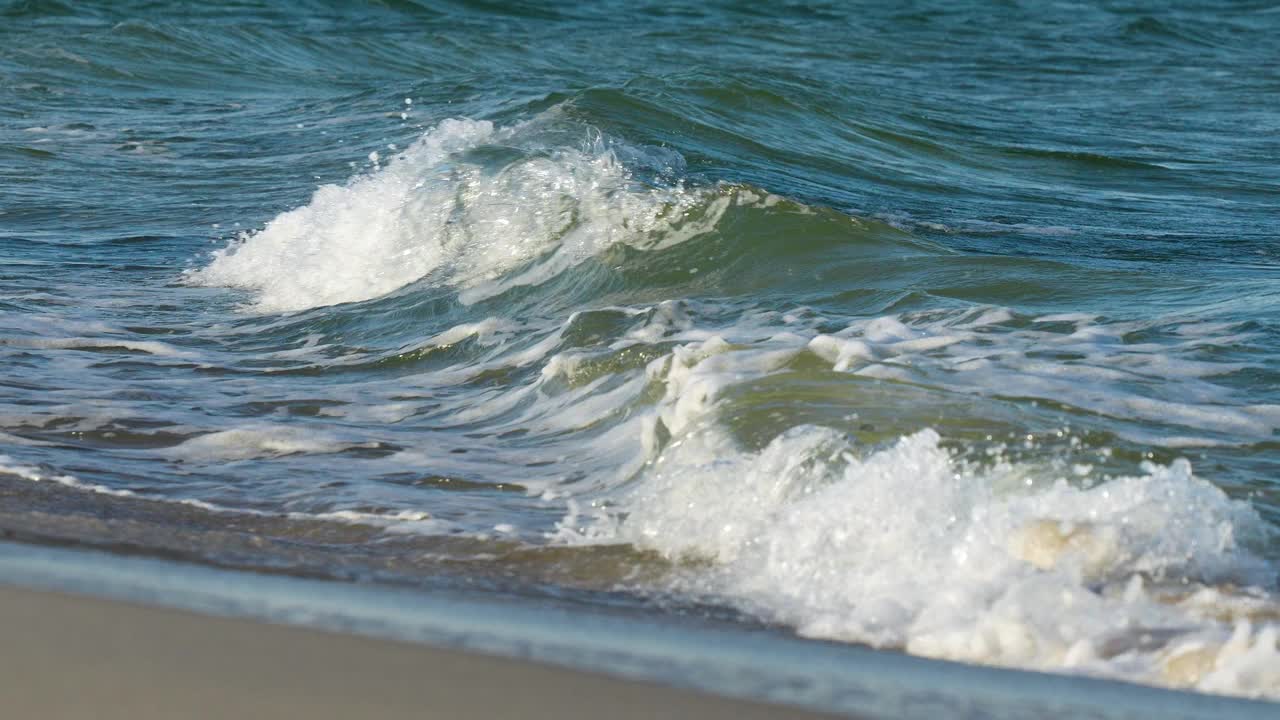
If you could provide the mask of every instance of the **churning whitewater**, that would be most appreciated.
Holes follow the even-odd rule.
[[[632,546],[656,551],[677,564],[662,584],[796,627],[798,633],[959,660],[1084,673],[1223,692],[1280,695],[1275,568],[1264,555],[1275,531],[1250,507],[1196,476],[1188,460],[1132,462],[1128,472],[1114,473],[1110,447],[1090,447],[1067,425],[1016,440],[943,436],[929,421],[928,403],[1026,397],[1115,421],[1115,436],[1142,443],[1149,422],[1178,428],[1165,442],[1174,447],[1250,442],[1270,437],[1280,423],[1280,406],[1251,404],[1211,382],[1242,364],[1188,359],[1199,351],[1240,341],[1243,328],[1178,316],[1143,322],[1106,322],[1088,312],[1025,316],[1009,308],[980,305],[890,313],[870,318],[834,317],[804,306],[777,313],[700,299],[612,304],[651,290],[615,291],[642,256],[612,253],[623,246],[644,254],[675,252],[692,280],[704,272],[732,273],[737,257],[705,259],[675,246],[733,245],[739,227],[771,224],[857,245],[869,264],[879,261],[880,244],[896,245],[905,262],[945,260],[946,254],[870,220],[846,217],[743,186],[691,182],[678,155],[604,139],[588,127],[579,145],[548,146],[568,132],[546,117],[504,129],[485,122],[445,120],[400,154],[343,185],[325,186],[305,205],[242,237],[189,275],[191,282],[247,288],[246,312],[292,311],[371,299],[411,287],[445,287],[465,306],[545,283],[587,283],[597,304],[559,318],[523,312],[456,325],[394,356],[475,348],[422,379],[435,386],[466,388],[450,417],[499,437],[516,429],[556,449],[560,466],[552,478],[518,479],[530,499],[566,510],[551,532],[505,523],[498,529],[536,543]],[[918,428],[898,435],[861,420],[867,402],[873,415],[919,415]],[[523,379],[487,389],[477,379],[523,370]],[[1121,343],[1120,337],[1141,332],[1149,342]],[[796,405],[800,400],[830,405],[817,412]],[[206,435],[185,445],[211,446]]]
[[[814,650],[814,638],[936,658],[1280,700],[1280,198],[1277,189],[1280,12],[1254,4],[962,2],[844,4],[443,2],[157,3],[38,0],[0,5],[0,533],[9,539],[422,592],[457,589],[524,603],[600,609],[643,622],[702,624]]]
[[[256,289],[254,308],[260,311],[286,311],[373,298],[427,277],[462,288],[464,302],[496,294],[511,286],[536,284],[618,243],[653,248],[708,231],[733,196],[687,191],[682,187],[642,187],[602,140],[586,148],[550,147],[536,129],[558,113],[548,112],[548,118],[497,131],[489,121],[446,120],[381,168],[344,186],[323,186],[307,206],[281,215],[244,242],[218,254],[212,263],[192,275],[196,282]],[[632,158],[668,163],[679,156],[632,148]],[[677,171],[669,164],[654,169],[667,175]],[[486,172],[486,166],[500,165],[499,172]]]

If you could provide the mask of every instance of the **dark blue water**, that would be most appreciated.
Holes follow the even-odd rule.
[[[459,582],[503,593],[785,627],[799,634],[937,657],[1262,696],[1280,693],[1277,587],[1280,423],[1280,182],[1280,10],[1261,3],[594,4],[584,8],[538,3],[7,3],[0,12],[0,528],[28,542],[78,543],[228,566],[420,587]]]

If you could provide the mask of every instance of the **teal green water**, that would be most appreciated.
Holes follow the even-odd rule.
[[[422,587],[445,583],[622,608],[631,613],[707,616],[928,656],[1262,696],[1280,695],[1276,528],[1280,518],[1280,275],[1280,71],[1273,45],[1280,13],[1263,3],[591,4],[444,2],[206,4],[9,2],[0,7],[0,528],[24,540],[86,544],[236,567]]]

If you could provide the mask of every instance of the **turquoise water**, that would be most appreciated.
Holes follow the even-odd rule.
[[[23,541],[73,543],[240,568],[430,589],[455,584],[522,598],[554,598],[646,616],[705,618],[940,658],[1273,698],[1280,693],[1276,526],[1280,521],[1277,237],[1280,77],[1273,47],[1280,13],[1262,4],[928,3],[869,5],[426,3],[16,4],[0,5],[0,528]]]

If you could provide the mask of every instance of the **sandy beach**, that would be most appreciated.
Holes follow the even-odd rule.
[[[64,594],[0,587],[0,617],[4,618],[5,653],[0,653],[0,681],[7,718],[126,719],[304,717],[313,720],[345,718],[441,717],[456,718],[573,718],[606,715],[614,719],[672,717],[727,718],[828,717],[802,710],[736,700],[524,661],[319,631]]]

